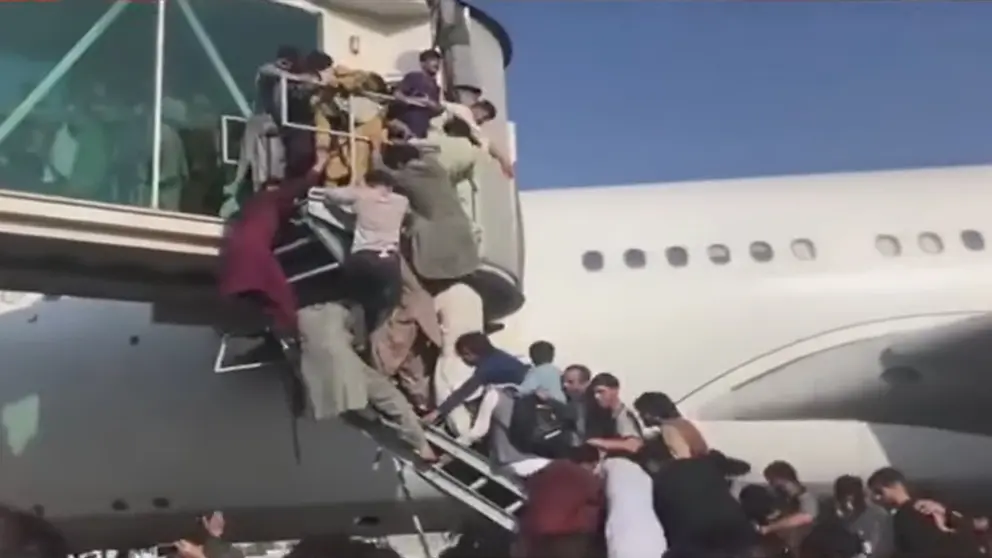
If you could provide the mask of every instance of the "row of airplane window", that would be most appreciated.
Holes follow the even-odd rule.
[[[875,238],[875,247],[882,256],[890,258],[901,256],[903,252],[903,245],[895,235],[880,234]],[[790,243],[791,254],[800,261],[814,261],[817,257],[817,247],[809,238],[799,238]],[[944,240],[935,232],[922,232],[917,237],[917,245],[923,253],[934,255],[944,252]],[[774,259],[775,251],[768,242],[757,241],[750,243],[748,251],[751,259],[759,263],[768,263]],[[960,232],[960,241],[968,251],[981,251],[985,249],[985,239],[979,231],[969,229]],[[731,250],[726,244],[712,244],[705,250],[710,263],[724,265],[731,263]],[[689,263],[689,252],[685,247],[671,246],[665,250],[665,258],[671,267],[686,267]],[[632,269],[641,269],[647,266],[647,253],[639,248],[631,248],[624,251],[623,260],[625,266]],[[583,252],[581,260],[582,266],[591,273],[605,268],[605,258],[602,252],[595,250]]]

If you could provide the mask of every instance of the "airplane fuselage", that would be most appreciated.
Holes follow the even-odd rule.
[[[984,232],[983,201],[992,172],[988,167],[536,192],[522,194],[527,253],[524,309],[509,319],[497,342],[521,354],[534,339],[548,339],[558,347],[560,365],[576,362],[619,375],[626,400],[646,390],[666,391],[696,419],[714,446],[751,462],[757,474],[772,459],[791,460],[811,486],[825,488],[841,473],[865,474],[889,462],[941,488],[991,500],[992,441],[981,408],[989,406],[981,316],[992,307],[992,264],[986,252],[963,244],[964,231]],[[77,548],[107,548],[166,540],[189,533],[193,514],[218,507],[229,513],[234,539],[279,539],[327,531],[355,531],[369,534],[410,532],[414,509],[431,529],[448,530],[465,512],[416,479],[409,479],[415,502],[404,503],[393,464],[387,459],[374,466],[376,448],[367,438],[336,421],[299,423],[302,461],[294,461],[290,421],[278,377],[266,370],[217,375],[210,372],[219,340],[210,328],[155,324],[147,305],[27,295],[0,316],[0,501],[41,510],[63,527]],[[929,254],[921,234],[937,234],[941,249]],[[899,255],[886,256],[883,236],[899,241]],[[941,459],[952,452],[967,458]]]

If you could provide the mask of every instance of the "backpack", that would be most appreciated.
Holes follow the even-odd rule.
[[[543,401],[533,393],[520,395],[515,399],[508,432],[510,442],[521,452],[550,459],[562,457],[571,446],[571,434],[566,417],[569,411],[565,404],[553,399]]]

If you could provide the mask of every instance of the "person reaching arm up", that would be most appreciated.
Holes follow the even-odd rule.
[[[365,309],[365,331],[374,331],[378,324],[398,305],[402,290],[399,255],[399,244],[402,227],[409,207],[409,200],[394,191],[395,181],[390,173],[382,171],[372,171],[365,177],[365,185],[354,185],[343,187],[317,188],[311,190],[310,197],[331,204],[351,206],[357,216],[351,253],[345,264],[345,273],[353,279],[353,284],[362,286],[357,296]]]

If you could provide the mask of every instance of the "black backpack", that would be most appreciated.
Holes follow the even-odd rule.
[[[562,457],[571,446],[571,430],[567,419],[568,407],[564,403],[551,399],[544,401],[532,393],[517,396],[515,400],[508,432],[510,442],[521,452],[550,459]]]

